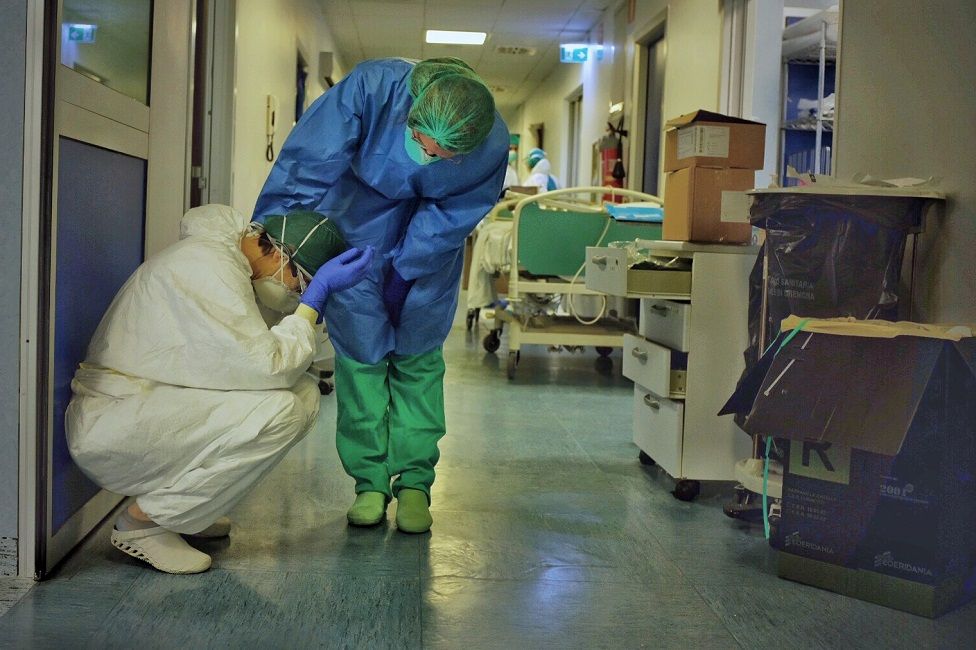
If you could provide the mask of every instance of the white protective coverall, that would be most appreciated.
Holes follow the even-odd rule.
[[[538,188],[538,192],[541,193],[562,187],[560,181],[550,173],[551,169],[551,165],[548,159],[543,158],[536,164],[527,176],[522,182],[522,186],[530,187],[534,186]],[[550,179],[553,181],[550,185]]]
[[[200,532],[225,513],[304,436],[317,417],[320,397],[316,381],[305,374],[316,351],[316,331],[306,318],[290,314],[270,329],[260,314],[251,283],[251,268],[239,245],[249,220],[231,207],[211,205],[188,210],[181,223],[181,240],[143,263],[118,292],[91,340],[86,359],[71,382],[74,395],[65,414],[68,447],[77,465],[95,482],[110,491],[137,497],[138,505],[153,521],[172,531],[185,534]]]

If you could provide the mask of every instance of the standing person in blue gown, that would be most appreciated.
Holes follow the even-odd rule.
[[[401,59],[370,60],[357,66],[347,77],[312,104],[289,135],[256,203],[255,220],[303,209],[319,212],[333,220],[350,247],[372,246],[378,252],[366,281],[331,298],[324,314],[336,352],[337,449],[345,471],[355,479],[356,497],[346,516],[351,525],[370,526],[385,520],[387,503],[397,498],[396,524],[402,532],[423,533],[431,528],[430,492],[439,455],[437,444],[446,431],[443,390],[444,364],[442,349],[456,310],[464,239],[496,202],[504,179],[510,137],[486,85],[462,60],[449,58],[412,62]]]

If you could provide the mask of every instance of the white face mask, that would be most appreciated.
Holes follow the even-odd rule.
[[[301,298],[298,293],[290,290],[285,284],[275,277],[262,277],[251,282],[257,298],[265,307],[282,314],[290,314],[296,312]]]

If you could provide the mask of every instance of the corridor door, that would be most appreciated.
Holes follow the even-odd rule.
[[[47,342],[39,357],[39,431],[36,575],[43,577],[118,504],[122,497],[99,489],[73,464],[65,440],[64,413],[71,396],[70,381],[101,318],[118,289],[146,256],[178,239],[178,223],[186,204],[188,155],[189,83],[193,23],[192,0],[60,0],[56,14],[49,17],[50,73],[54,79],[53,118],[49,131],[50,218],[42,232],[42,285],[48,287],[39,304]]]

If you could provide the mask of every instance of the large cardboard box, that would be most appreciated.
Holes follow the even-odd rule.
[[[722,167],[757,170],[764,168],[765,146],[765,124],[702,110],[698,110],[668,121],[666,125],[664,171],[668,172],[694,166]]]
[[[708,242],[741,243],[750,241],[752,229],[750,223],[726,222],[721,221],[721,204],[722,192],[751,189],[754,185],[754,171],[746,169],[691,167],[678,170],[667,175],[665,189],[664,219],[662,229],[662,238],[668,240]]]
[[[976,589],[976,399],[976,338],[950,340],[909,326],[869,320],[836,328],[827,320],[822,332],[801,331],[775,354],[777,343],[753,371],[762,375],[761,382],[740,381],[737,397],[745,390],[754,400],[742,427],[749,433],[775,437],[784,454],[782,515],[771,544],[779,550],[779,576],[933,618],[972,598]]]

